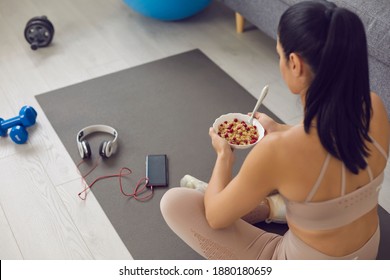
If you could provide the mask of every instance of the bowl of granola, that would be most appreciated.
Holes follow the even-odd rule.
[[[246,149],[252,147],[258,143],[264,136],[264,129],[258,120],[254,118],[252,124],[249,123],[250,117],[251,116],[239,113],[230,113],[221,116],[214,121],[213,127],[214,131],[221,137],[228,141],[231,147],[238,149]]]

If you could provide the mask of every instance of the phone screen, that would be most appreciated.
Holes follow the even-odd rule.
[[[163,155],[148,155],[146,158],[146,177],[148,178],[149,182],[148,181],[148,186],[160,187],[164,187],[168,186],[168,170],[167,166],[168,164],[167,157],[164,153]]]

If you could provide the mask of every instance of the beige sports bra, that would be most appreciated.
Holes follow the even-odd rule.
[[[324,230],[337,228],[346,225],[359,218],[370,211],[377,206],[379,191],[384,179],[384,172],[381,173],[374,179],[371,169],[367,166],[368,173],[371,181],[367,184],[350,193],[345,194],[346,185],[345,178],[345,167],[342,163],[341,196],[330,200],[318,202],[311,202],[320,185],[330,160],[330,154],[328,154],[321,169],[319,177],[304,202],[298,202],[290,201],[285,198],[286,208],[286,217],[288,221],[299,227],[311,230]],[[383,148],[371,137],[374,145],[387,160],[388,156]]]

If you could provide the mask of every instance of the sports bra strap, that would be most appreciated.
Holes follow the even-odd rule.
[[[384,157],[387,161],[388,159],[388,155],[382,147],[374,138],[370,136],[371,139],[374,145]]]
[[[374,178],[373,173],[369,165],[367,165],[367,171],[371,182]]]
[[[345,195],[346,187],[346,175],[345,166],[343,162],[342,163],[342,167],[341,182],[341,196]]]
[[[305,202],[310,202],[316,193],[321,183],[327,169],[331,156],[329,152],[324,162],[322,167],[318,178],[307,197],[306,196]],[[346,189],[346,172],[344,163],[342,163],[341,182],[341,196],[345,195]],[[384,149],[382,147],[374,138],[370,136],[371,139],[374,145],[378,150],[384,157],[387,161],[388,160],[388,156]],[[371,169],[367,164],[367,169],[369,177],[370,177],[370,181],[374,180],[373,174]]]
[[[326,158],[321,169],[320,174],[316,182],[305,200],[305,202],[307,202],[311,201],[319,187],[321,183],[326,171],[331,157],[329,153],[328,153]]]

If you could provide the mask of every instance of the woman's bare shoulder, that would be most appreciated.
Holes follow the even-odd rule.
[[[279,162],[279,163],[289,161],[288,158],[304,155],[316,151],[320,146],[320,144],[314,130],[307,134],[304,130],[303,125],[297,125],[285,130],[281,131],[272,133],[267,135],[260,141],[259,146],[255,149],[263,155],[265,153],[272,157],[274,161]]]
[[[370,135],[376,140],[384,147],[388,146],[390,141],[390,124],[387,111],[385,106],[380,96],[372,91],[371,95],[372,109],[372,117],[370,125]]]
[[[373,92],[371,92],[371,100],[373,112],[374,116],[378,116],[378,117],[388,121],[388,117],[386,108],[382,99],[377,93]]]

